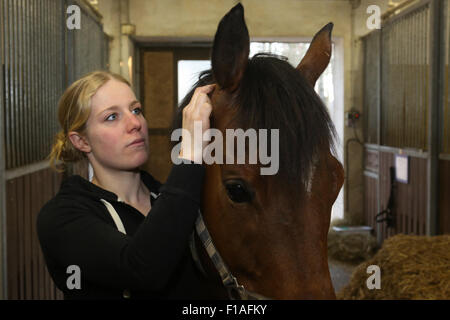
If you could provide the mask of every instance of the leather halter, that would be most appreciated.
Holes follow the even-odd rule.
[[[196,230],[199,237],[210,258],[219,274],[231,300],[235,300],[239,299],[244,300],[269,300],[269,298],[245,289],[243,285],[240,285],[235,277],[231,273],[215,247],[208,231],[204,223],[200,210],[196,223]],[[110,214],[119,231],[126,234],[126,232],[122,222],[114,207],[110,203],[103,199],[100,199],[103,203]],[[199,259],[195,245],[194,231],[192,232],[189,244],[192,256],[198,267],[205,276],[206,274]],[[159,198],[159,194],[151,192],[151,196],[155,199]],[[126,297],[125,294],[129,290],[124,290],[124,298],[129,298],[129,292]],[[119,197],[117,202],[123,202]]]
[[[212,239],[204,223],[201,213],[199,209],[199,215],[196,221],[195,229],[202,243],[202,244],[220,276],[222,282],[228,293],[229,298],[232,300],[269,300],[270,298],[264,296],[245,289],[243,285],[239,284],[236,278],[232,274],[220,255],[213,243]],[[204,269],[201,264],[195,245],[194,231],[191,235],[190,244],[191,254],[199,269],[206,275]]]

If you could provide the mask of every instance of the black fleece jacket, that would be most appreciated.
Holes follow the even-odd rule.
[[[156,199],[152,199],[152,208],[146,217],[134,208],[123,202],[119,202],[117,195],[101,188],[78,176],[72,176],[63,181],[59,193],[41,209],[37,221],[37,232],[48,270],[57,287],[63,291],[65,299],[120,299],[128,296],[134,298],[181,299],[207,299],[210,289],[195,266],[189,251],[189,241],[199,210],[204,168],[198,164],[182,164],[173,166],[166,184],[162,185],[146,172],[141,171],[141,179],[150,191],[159,195]],[[68,272],[67,268],[72,265],[78,266],[81,273],[81,289],[68,289],[67,281],[74,271]],[[106,200],[114,207],[121,219],[127,234],[119,232],[111,216],[100,199]]]

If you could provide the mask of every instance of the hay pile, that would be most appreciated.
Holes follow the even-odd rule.
[[[387,239],[381,248],[373,258],[359,265],[353,273],[349,284],[342,289],[337,295],[337,299],[450,299],[450,235],[435,236],[433,237],[404,235],[400,234]],[[379,265],[381,272],[381,289],[368,289],[366,283],[371,274],[366,273],[368,265]]]
[[[372,257],[375,253],[378,247],[377,242],[375,237],[367,233],[344,233],[331,230],[328,235],[328,255],[333,258],[340,261],[354,263],[359,263]]]

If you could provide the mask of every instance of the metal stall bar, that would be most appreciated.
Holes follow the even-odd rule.
[[[23,80],[22,82],[23,54],[23,37],[22,26],[23,28],[22,14],[21,10],[23,6],[20,0],[14,1],[15,9],[16,20],[15,27],[17,45],[15,54],[16,60],[15,68],[16,76],[16,83],[15,88],[17,111],[17,120],[15,130],[18,141],[18,159],[17,166],[21,166],[24,162],[25,144],[25,138],[23,132],[24,128],[23,127],[25,116],[25,112],[23,112],[23,102],[22,89]]]
[[[47,71],[47,64],[45,60],[46,39],[45,26],[45,21],[44,17],[48,14],[45,7],[45,0],[40,0],[37,4],[37,13],[38,35],[38,68],[37,73],[39,85],[39,94],[36,118],[36,123],[40,124],[44,123],[45,119],[44,115],[45,111],[46,95],[45,74]],[[39,150],[42,150],[45,144],[46,128],[42,127],[38,139],[35,149],[34,153],[39,153]]]
[[[7,83],[5,89],[8,103],[6,108],[8,115],[8,126],[7,130],[9,138],[7,142],[9,146],[8,155],[7,169],[13,167],[15,162],[15,153],[13,149],[15,142],[15,137],[12,128],[14,128],[14,94],[13,87],[14,89],[13,70],[14,70],[13,66],[14,62],[13,58],[14,40],[13,28],[14,20],[13,11],[12,0],[7,0],[6,7],[6,11],[7,32],[7,38],[6,49],[7,53],[5,55],[7,66],[6,71]]]
[[[37,26],[38,20],[37,13],[37,9],[39,5],[36,0],[32,0],[28,2],[28,6],[30,10],[30,23],[31,29],[29,30],[30,34],[30,47],[29,51],[30,63],[30,72],[29,76],[30,84],[30,96],[32,97],[30,100],[30,110],[29,114],[30,120],[30,131],[34,137],[32,142],[29,147],[30,154],[36,154],[36,146],[39,139],[39,135],[34,134],[38,125],[37,122],[37,117],[39,105],[37,99],[40,92],[38,88],[39,85],[37,75],[39,65],[38,58],[37,47],[38,33]]]
[[[43,35],[42,24],[42,1],[36,1],[35,4],[34,20],[35,26],[35,47],[34,45],[35,65],[34,73],[35,81],[36,95],[34,98],[35,103],[34,114],[34,123],[37,124],[42,123],[41,112],[43,95],[44,91],[42,77],[43,70],[42,51],[42,39]],[[36,137],[36,142],[33,144],[32,149],[33,154],[36,154],[42,147],[42,132]],[[34,131],[37,126],[36,126],[33,127]]]
[[[21,129],[20,133],[22,142],[23,150],[21,157],[21,166],[28,164],[32,156],[29,151],[29,143],[32,138],[29,132],[29,107],[27,103],[27,85],[26,81],[27,59],[29,54],[26,50],[27,43],[26,24],[26,9],[27,5],[25,0],[19,0],[19,18],[20,49],[20,62],[19,79],[20,87],[19,85],[21,108]],[[30,176],[25,176],[22,192],[23,192],[23,219],[24,223],[23,228],[24,232],[22,237],[24,242],[24,264],[23,277],[25,285],[24,292],[24,299],[32,299],[32,288],[31,284],[32,280],[32,274],[31,270],[32,262],[31,250],[32,246],[31,229],[32,222],[30,212],[31,195],[30,184]]]
[[[379,107],[380,96],[379,95],[379,65],[379,58],[380,54],[379,50],[380,36],[380,32],[377,30],[370,33],[370,34],[363,38],[364,44],[364,79],[363,77],[364,85],[364,104],[366,117],[365,118],[365,139],[366,143],[374,144],[378,144],[378,123],[377,114]]]
[[[53,55],[54,67],[52,75],[52,91],[51,114],[55,115],[53,125],[49,126],[53,136],[58,130],[57,120],[56,122],[57,108],[58,100],[62,93],[61,88],[62,83],[65,81],[63,68],[64,64],[63,56],[61,56],[61,49],[64,43],[64,38],[61,37],[62,30],[66,28],[65,22],[62,26],[59,22],[61,21],[61,13],[62,1],[58,1],[58,4],[52,7],[52,24],[51,33],[53,36],[53,43],[58,44],[53,51]],[[62,294],[53,283],[54,299],[62,299]],[[46,153],[50,152],[50,149],[47,149]]]
[[[426,149],[427,126],[426,121],[428,103],[419,103],[413,98],[419,91],[412,88],[420,81],[424,87],[428,83],[421,79],[421,73],[412,73],[414,69],[423,69],[420,64],[427,56],[425,51],[427,47],[424,43],[429,40],[428,10],[430,0],[422,1],[400,13],[384,23],[382,30],[382,85],[381,144],[387,146],[403,148]],[[420,106],[418,112],[411,112],[416,106]],[[417,59],[418,65],[413,65],[416,56],[421,57]],[[414,46],[417,41],[420,46]],[[427,72],[422,77],[428,77]]]
[[[59,55],[59,51],[60,41],[58,43],[61,26],[57,25],[56,21],[59,16],[59,6],[61,5],[61,1],[58,1],[58,3],[52,6],[51,23],[51,27],[52,43],[56,44],[52,53],[52,61],[51,86],[51,95],[50,114],[56,114],[58,99],[59,98],[58,85],[62,80],[61,75]],[[49,128],[51,133],[50,137],[52,137],[56,132],[54,125],[50,126],[49,124]],[[47,148],[43,150],[47,155],[50,151],[50,147],[47,143]],[[53,121],[54,124],[56,121]]]
[[[378,69],[379,75],[379,87],[378,91],[379,95],[379,99],[377,113],[377,143],[380,147],[384,142],[384,138],[382,134],[384,128],[382,118],[382,114],[384,101],[383,77],[385,67],[382,62],[382,56],[385,44],[384,40],[384,26],[379,31],[379,50],[378,61],[379,65]],[[382,153],[378,152],[378,174],[379,178],[377,181],[377,213],[381,211],[381,154]],[[382,227],[380,223],[376,223],[376,231],[377,243],[380,244],[383,242]]]
[[[50,39],[51,34],[48,19],[43,20],[43,28],[44,32],[43,51],[42,50],[44,64],[48,67],[44,72],[44,87],[46,93],[44,97],[44,103],[42,107],[43,112],[42,115],[42,123],[46,122],[50,113],[50,107],[49,109],[50,101],[50,87],[49,80],[51,69],[50,65],[55,62],[51,60],[50,53],[54,46],[51,42]],[[46,299],[53,299],[52,290],[53,292],[53,284],[46,266],[45,268],[48,272],[45,272],[46,294]],[[43,142],[42,146],[39,151],[42,152],[41,150],[45,150],[48,143],[46,141],[50,136],[51,133],[48,126],[45,126],[45,130]],[[47,15],[50,19],[51,15],[50,8],[51,4],[49,0],[45,0],[43,5],[44,13],[42,17]]]
[[[450,189],[450,101],[449,91],[450,87],[450,75],[449,71],[450,53],[450,0],[444,0],[441,21],[441,41],[440,72],[440,89],[439,100],[440,122],[440,139],[439,144],[440,148],[439,161],[439,222],[439,234],[445,234],[450,233],[450,200],[448,196]]]
[[[386,138],[387,125],[385,119],[385,111],[387,103],[386,98],[390,95],[387,91],[389,87],[388,79],[386,78],[386,74],[388,74],[387,64],[385,60],[384,52],[390,52],[389,47],[390,41],[388,41],[391,35],[384,26],[381,30],[380,39],[380,59],[381,61],[380,65],[381,69],[380,88],[380,101],[379,128],[380,128],[379,133],[380,134],[379,143],[381,145],[386,145],[388,142]]]
[[[446,45],[442,45],[440,58],[441,64],[441,73],[440,77],[441,81],[440,93],[440,111],[441,113],[440,118],[442,119],[440,137],[440,159],[450,161],[450,98],[449,94],[450,84],[449,72],[450,54],[450,0],[445,0],[443,6],[441,24],[441,30],[443,30],[441,38],[441,43]]]
[[[25,141],[25,148],[27,151],[24,156],[25,156],[24,163],[30,163],[33,156],[30,151],[30,147],[32,143],[32,139],[33,135],[30,127],[32,123],[30,116],[31,111],[30,82],[30,76],[29,76],[32,71],[30,67],[30,40],[29,5],[25,0],[22,4],[23,26],[23,77],[22,75],[23,83],[23,101],[25,117],[24,132],[26,138]]]
[[[100,69],[104,69],[103,64],[103,27],[101,23],[101,15],[92,8],[87,2],[83,1],[75,0],[74,3],[80,6],[83,23],[80,30],[75,33],[74,42],[74,48],[76,53],[75,57],[75,77],[78,78],[92,71]],[[93,47],[92,44],[96,44]]]
[[[419,93],[418,100],[418,107],[415,111],[415,123],[417,124],[420,122],[417,120],[420,116],[421,112],[420,112],[424,105],[423,100],[423,89],[426,85],[426,81],[424,71],[426,69],[425,60],[426,56],[425,51],[426,36],[423,32],[419,32],[418,52],[419,56],[418,63],[418,78],[419,82],[418,95]],[[421,12],[419,21],[418,19],[419,27],[420,31],[424,30],[425,25],[424,24],[424,20],[425,12]],[[418,141],[420,136],[420,131],[421,133],[420,127],[416,129],[414,137],[414,141]]]
[[[49,112],[49,115],[56,115],[57,105],[59,96],[59,92],[57,90],[58,83],[63,81],[60,71],[60,66],[61,62],[58,58],[59,48],[61,43],[59,41],[58,43],[60,30],[61,27],[56,25],[55,21],[59,16],[59,7],[61,4],[61,0],[56,4],[51,3],[49,8],[51,13],[50,19],[49,33],[52,37],[49,37],[52,47],[50,59],[51,68],[50,70],[49,77],[50,93],[49,95],[50,99],[48,108]],[[47,139],[46,147],[42,150],[45,156],[49,154],[50,150],[50,145],[49,141],[53,142],[53,138],[57,131],[55,129],[55,125],[48,125],[49,131],[49,135]],[[56,124],[57,117],[52,117],[52,119],[56,119],[51,123]]]
[[[43,26],[43,18],[46,13],[42,5],[42,0],[37,0],[36,5],[35,18],[37,35],[36,36],[36,65],[37,67],[35,71],[36,80],[38,83],[37,89],[38,93],[35,99],[37,105],[36,108],[36,123],[42,123],[42,110],[44,89],[42,75],[45,70],[43,69],[44,65],[43,58],[43,33],[44,35]],[[40,256],[39,273],[39,278],[38,282],[39,288],[39,295],[40,299],[49,299],[46,293],[47,289],[46,280],[47,275],[45,263],[41,252]],[[41,133],[38,138],[38,139],[34,145],[35,152],[42,149],[44,145],[44,140]],[[43,181],[47,182],[45,186],[43,186],[40,196],[45,195],[48,187],[48,181],[45,177],[45,170],[44,172],[44,177]]]
[[[10,106],[9,89],[10,84],[9,77],[9,67],[10,63],[9,58],[9,53],[8,51],[10,38],[9,31],[9,4],[7,0],[2,0],[3,9],[2,16],[3,42],[4,45],[3,52],[4,78],[3,76],[4,82],[3,98],[4,104],[4,117],[5,135],[4,139],[5,149],[4,147],[5,153],[4,157],[5,159],[5,170],[9,167],[11,160],[11,139],[10,135],[11,131],[10,126],[10,112],[9,104]]]
[[[21,6],[22,24],[22,78],[22,96],[24,119],[23,126],[24,144],[24,148],[26,151],[23,156],[23,163],[26,164],[31,162],[32,156],[30,152],[30,146],[32,142],[31,136],[33,136],[30,130],[30,119],[29,114],[31,110],[30,109],[29,82],[28,82],[30,70],[29,63],[29,46],[28,17],[29,5],[26,0],[22,0]]]
[[[429,113],[429,109],[431,106],[429,102],[429,98],[430,82],[432,79],[430,76],[430,27],[430,21],[429,17],[430,13],[430,8],[425,12],[423,12],[423,16],[424,29],[426,33],[424,32],[423,50],[424,56],[423,60],[424,64],[424,80],[423,94],[424,92],[423,100],[426,107],[422,109],[422,125],[421,130],[423,133],[420,137],[420,144],[428,150],[428,144],[427,144],[429,129],[428,131],[429,118],[428,120]]]
[[[15,83],[14,87],[15,95],[15,108],[16,112],[15,121],[15,129],[14,129],[17,141],[17,148],[16,153],[17,158],[16,167],[23,165],[24,161],[24,140],[22,128],[24,120],[22,97],[21,93],[22,89],[21,76],[22,67],[22,63],[21,59],[23,55],[22,49],[21,16],[20,7],[21,9],[21,4],[17,1],[13,1],[14,9],[15,22],[14,26],[15,40],[15,48],[14,55],[15,61],[14,66],[15,78],[14,76]]]
[[[369,154],[376,154],[376,163],[372,163],[376,167],[367,168],[367,159],[364,167],[365,185],[365,211],[366,223],[374,228],[376,231],[377,238],[380,237],[379,225],[374,220],[376,213],[380,212],[379,197],[379,179],[379,152],[378,148],[380,136],[379,129],[380,123],[379,119],[380,113],[379,111],[380,107],[380,69],[381,65],[380,60],[381,31],[376,30],[363,37],[364,49],[364,75],[363,79],[364,95],[363,99],[365,119],[365,147],[364,149],[366,160]],[[382,239],[379,238],[380,244]]]
[[[17,95],[14,88],[17,88],[16,72],[16,59],[15,55],[16,43],[16,31],[15,27],[17,20],[15,13],[14,1],[10,0],[8,5],[9,17],[9,31],[10,35],[9,50],[9,57],[10,61],[9,70],[10,85],[8,89],[10,96],[10,116],[11,150],[11,163],[8,169],[17,166],[17,150],[14,148],[19,144],[17,142],[16,131],[13,129],[17,127],[17,116],[18,112],[17,107]]]
[[[47,48],[46,54],[46,58],[48,62],[49,69],[46,75],[47,96],[46,109],[45,114],[49,115],[53,114],[54,107],[53,105],[54,101],[53,97],[54,85],[54,80],[57,76],[55,73],[55,66],[57,62],[54,58],[54,53],[56,49],[57,44],[53,41],[54,37],[54,34],[52,26],[52,21],[54,14],[53,9],[56,4],[50,3],[53,1],[46,1],[47,12],[49,12],[49,16],[46,24],[47,36],[46,38],[47,42],[46,48]],[[50,299],[55,300],[55,286],[49,275]],[[53,131],[51,127],[47,125],[47,131],[46,138],[49,139],[53,135]],[[41,151],[47,153],[49,143],[47,142]],[[48,116],[46,120],[48,122]]]
[[[417,113],[419,106],[419,98],[420,78],[415,80],[413,86],[413,91],[414,95],[412,101],[413,105],[412,108],[413,112],[410,113],[411,129],[409,136],[410,136],[409,143],[411,146],[414,142],[414,136],[416,131],[414,125],[416,122],[414,118]],[[413,19],[413,27],[411,31],[413,35],[414,39],[412,46],[416,49],[419,45],[419,29],[418,27],[419,23],[418,19]],[[419,56],[419,50],[413,50],[413,58],[411,63],[414,67],[414,74],[418,74]]]
[[[27,53],[28,66],[26,74],[27,74],[28,99],[27,104],[28,125],[29,143],[27,147],[28,153],[30,155],[27,159],[27,163],[31,163],[35,154],[32,151],[37,138],[36,131],[36,122],[33,115],[36,113],[35,98],[36,91],[35,88],[34,75],[36,68],[34,54],[35,50],[34,43],[34,34],[35,24],[34,19],[35,5],[35,1],[27,1],[26,10],[27,8],[27,26],[26,31],[28,47],[26,51]],[[30,257],[31,263],[30,268],[31,278],[29,282],[31,293],[31,299],[39,299],[38,290],[39,290],[38,275],[38,256],[40,248],[37,240],[36,223],[37,212],[38,210],[36,203],[36,189],[40,189],[35,185],[40,182],[35,177],[35,172],[31,179],[32,184],[28,187],[32,189],[32,196],[29,203],[31,213],[29,218],[31,221],[30,229],[31,248]]]
[[[438,232],[438,212],[439,190],[439,177],[438,173],[439,159],[439,126],[439,86],[440,72],[439,68],[441,44],[441,32],[440,23],[441,13],[443,5],[441,0],[437,0],[430,3],[430,25],[429,29],[430,33],[429,41],[430,71],[430,78],[431,82],[430,86],[429,95],[428,126],[428,142],[429,156],[427,168],[428,195],[427,210],[427,235],[436,235]]]
[[[76,5],[80,8],[81,18],[81,25],[79,30],[67,30],[66,33],[67,36],[66,43],[67,69],[69,81],[71,83],[90,72],[95,70],[104,69],[103,46],[103,27],[101,23],[101,15],[84,0],[69,0],[65,1],[65,6]],[[83,160],[68,166],[67,174],[78,173],[76,174],[87,175],[87,169],[86,171],[87,162]]]
[[[379,147],[382,143],[381,127],[382,123],[381,120],[382,112],[381,114],[382,100],[382,73],[383,69],[382,63],[383,41],[383,29],[380,29],[377,38],[378,47],[377,64],[377,75],[378,83],[377,94],[378,92],[377,102],[376,121],[377,121],[376,128],[377,144]],[[381,182],[380,176],[381,172],[380,163],[380,153],[381,152],[377,151],[377,162],[378,171],[377,169],[378,178],[376,182],[377,202],[376,206],[377,210],[375,214],[381,212]],[[380,223],[376,223],[375,229],[376,231],[377,243],[380,244],[382,243],[381,227]]]
[[[42,123],[47,123],[49,118],[50,112],[50,94],[51,92],[50,79],[52,66],[56,62],[51,60],[50,52],[53,50],[54,46],[51,42],[51,35],[49,23],[49,20],[51,17],[50,7],[51,5],[49,0],[45,0],[42,5],[45,13],[42,17],[45,17],[47,14],[48,19],[43,19],[44,31],[44,45],[43,56],[44,62],[47,67],[44,73],[44,89],[45,87],[44,103],[42,107]],[[48,143],[47,139],[51,136],[51,132],[48,125],[43,127],[45,128],[44,134],[43,145],[39,150],[39,154],[43,154],[42,150],[46,150]]]
[[[4,68],[5,64],[4,55],[4,51],[6,46],[4,33],[5,31],[5,14],[6,4],[4,0],[0,0],[0,16],[1,20],[0,25],[0,101],[0,185],[2,186],[0,189],[0,230],[1,234],[0,241],[0,255],[1,259],[0,268],[0,300],[6,299],[8,293],[7,290],[7,271],[6,248],[6,192],[5,188],[6,182],[5,174],[6,168],[6,157],[5,153],[6,149],[5,142],[6,137],[3,134],[6,130],[5,126],[6,122],[5,113],[4,84]]]
[[[74,82],[74,78],[74,66],[73,68],[74,56],[73,44],[74,42],[73,37],[74,37],[73,33],[68,28],[64,28],[64,41],[65,45],[64,48],[64,58],[66,62],[65,65],[65,87],[67,87]],[[67,0],[63,4],[63,12],[66,16],[67,9],[70,4]],[[64,26],[66,22],[64,18]]]
[[[40,37],[39,20],[39,10],[40,4],[38,0],[30,0],[31,14],[31,23],[33,27],[31,31],[31,49],[30,53],[32,60],[32,71],[30,75],[32,83],[32,100],[31,104],[32,110],[30,114],[31,119],[31,124],[30,128],[32,132],[36,132],[37,130],[39,118],[38,119],[39,111],[39,105],[40,107],[39,99],[42,92],[39,76],[41,65],[40,61],[39,44]],[[35,137],[33,142],[30,147],[30,153],[36,154],[39,146],[40,134]]]

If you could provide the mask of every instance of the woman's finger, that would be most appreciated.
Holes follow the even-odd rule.
[[[196,101],[194,106],[193,107],[194,110],[198,112],[201,108],[202,108],[203,104],[207,103],[211,103],[211,102],[207,94],[202,93],[202,94],[199,95]]]
[[[190,104],[195,105],[197,104],[197,100],[199,97],[200,96],[204,94],[206,95],[213,91],[215,87],[215,84],[210,84],[212,85],[208,85],[196,88],[192,97],[191,100]]]
[[[209,84],[211,85],[207,85],[200,87],[196,88],[198,89],[200,93],[204,93],[208,94],[209,93],[215,88],[215,84]]]
[[[216,84],[212,84],[210,85],[206,85],[201,87],[197,87],[194,91],[193,95],[189,104],[190,105],[195,105],[196,103],[197,98],[202,94],[207,94],[211,92],[214,89],[215,85]]]

